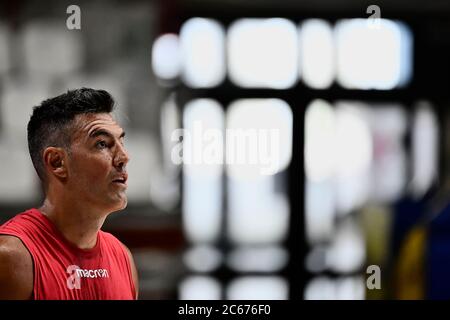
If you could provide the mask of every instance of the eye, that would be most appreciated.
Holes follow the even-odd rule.
[[[96,147],[99,149],[103,149],[107,147],[107,143],[105,141],[101,140],[102,141],[98,141],[96,144]]]

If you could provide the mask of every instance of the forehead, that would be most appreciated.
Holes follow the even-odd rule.
[[[110,113],[90,113],[86,114],[80,114],[75,116],[74,123],[74,138],[87,137],[95,131],[100,129],[108,131],[114,135],[120,135],[123,131],[121,127]]]

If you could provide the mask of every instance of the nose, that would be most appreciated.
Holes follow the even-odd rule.
[[[119,144],[117,144],[116,155],[115,153],[114,162],[114,166],[119,168],[122,169],[124,168],[129,161],[130,159],[129,155],[127,151],[123,145]]]

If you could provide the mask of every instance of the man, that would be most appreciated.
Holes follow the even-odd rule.
[[[0,299],[137,299],[138,285],[136,268],[129,250],[113,236],[100,230],[107,216],[112,212],[124,209],[127,203],[126,191],[127,185],[126,165],[130,159],[124,147],[124,132],[111,115],[115,101],[107,91],[81,88],[44,101],[40,106],[35,107],[28,124],[28,144],[32,162],[43,185],[45,199],[40,209],[30,209],[16,216],[0,227]]]

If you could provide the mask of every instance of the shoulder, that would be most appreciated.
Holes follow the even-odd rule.
[[[120,240],[110,233],[102,231],[101,230],[102,241],[104,241],[111,247],[113,247],[115,252],[119,251],[124,253],[124,254],[128,259],[132,267],[134,267],[134,260],[131,252],[126,245],[121,242]]]
[[[110,233],[102,231],[99,231],[102,233],[103,239],[107,240],[107,241],[115,243],[117,246],[121,248],[121,250],[125,252],[128,259],[131,270],[131,274],[136,293],[135,294],[136,299],[137,299],[139,290],[139,285],[138,274],[136,266],[131,252],[128,247],[113,235]]]
[[[135,290],[135,299],[139,298],[138,297],[139,291],[139,280],[138,273],[132,254],[128,247],[126,247],[122,242],[121,244],[127,253],[129,260],[131,269],[131,273],[134,286]]]
[[[131,252],[130,251],[117,237],[112,234],[108,232],[102,231],[98,231],[101,233],[102,239],[102,240],[107,242],[109,245],[113,245],[115,248],[123,251],[123,250],[130,256],[131,256]]]
[[[37,210],[38,209],[30,209],[23,212],[17,214],[2,224],[0,226],[0,237],[2,234],[13,235],[17,234],[18,235],[26,236],[28,233],[33,232],[38,229],[39,223],[41,219]]]
[[[132,254],[128,247],[120,241],[120,240],[110,233],[102,231],[100,231],[102,236],[103,237],[101,238],[109,244],[114,246],[116,250],[119,250],[125,253],[129,260],[132,266],[134,266],[134,262]]]
[[[120,243],[120,241],[112,234],[108,232],[106,232],[102,230],[99,231],[99,232],[102,238],[103,239],[107,241],[115,242]]]
[[[0,261],[19,262],[24,262],[31,261],[31,256],[28,250],[19,238],[15,236],[7,235],[0,235]]]
[[[14,236],[4,235],[0,235],[0,299],[26,299],[30,298],[33,290],[33,266],[32,257],[25,246],[20,239]]]
[[[120,251],[124,250],[125,247],[123,243],[116,237],[112,234],[101,230],[99,231],[101,235],[102,241],[106,242],[111,248],[111,245],[114,249],[115,250],[120,250]]]

